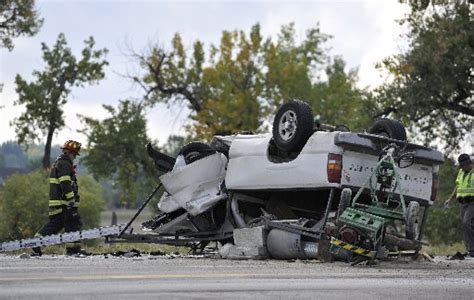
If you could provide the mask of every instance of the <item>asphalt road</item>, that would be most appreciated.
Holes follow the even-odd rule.
[[[0,254],[0,299],[151,299],[207,299],[211,298],[238,299],[246,298],[263,299],[379,299],[386,298],[409,299],[474,299],[474,260],[400,263],[383,262],[376,266],[351,266],[340,262],[324,264],[316,261],[244,261],[198,258],[176,258],[149,256],[137,258],[109,257],[97,256],[82,258],[73,258],[61,256],[47,256],[25,259]]]

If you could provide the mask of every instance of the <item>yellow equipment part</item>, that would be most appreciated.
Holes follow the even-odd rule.
[[[365,249],[342,241],[335,238],[331,238],[331,244],[336,246],[341,247],[346,250],[353,252],[357,254],[371,258],[375,258],[376,252]]]

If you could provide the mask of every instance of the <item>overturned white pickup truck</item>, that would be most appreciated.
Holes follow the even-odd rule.
[[[158,152],[149,146],[147,148],[157,167],[165,173],[160,178],[166,191],[157,206],[164,213],[143,224],[144,229],[151,230],[164,237],[171,236],[175,242],[178,237],[192,241],[225,240],[231,238],[233,229],[252,226],[271,221],[291,220],[285,224],[295,224],[293,231],[298,232],[298,227],[314,231],[314,238],[322,238],[327,231],[327,223],[336,221],[341,192],[345,187],[355,192],[361,190],[359,200],[368,203],[372,201],[373,190],[379,190],[385,183],[378,182],[371,183],[372,188],[366,187],[374,170],[389,144],[398,150],[392,155],[396,161],[398,181],[384,185],[392,188],[395,201],[402,199],[406,205],[413,200],[425,209],[419,213],[420,225],[415,228],[419,232],[414,236],[419,239],[428,208],[435,200],[438,187],[438,167],[444,160],[441,152],[407,142],[405,129],[401,123],[387,119],[377,120],[367,133],[352,133],[344,126],[333,127],[315,122],[310,107],[302,101],[289,101],[280,108],[274,120],[272,133],[262,134],[240,134],[228,136],[215,136],[210,144],[195,142],[186,145],[175,159]]]

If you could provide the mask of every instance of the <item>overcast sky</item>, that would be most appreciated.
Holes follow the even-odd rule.
[[[15,133],[9,122],[20,115],[22,108],[13,106],[13,101],[18,98],[15,92],[14,77],[18,74],[30,81],[32,70],[43,70],[44,66],[41,57],[41,42],[51,45],[55,42],[59,33],[63,32],[74,53],[79,56],[85,39],[93,35],[98,48],[109,48],[107,59],[110,64],[106,69],[106,78],[97,85],[74,89],[68,103],[65,107],[66,127],[55,136],[52,143],[62,143],[68,139],[76,139],[84,143],[86,138],[75,131],[83,127],[76,116],[77,113],[104,119],[107,115],[101,106],[105,104],[116,105],[119,99],[140,98],[144,93],[121,75],[140,72],[140,68],[127,55],[130,48],[140,53],[152,44],[168,45],[174,33],[179,32],[188,48],[197,39],[204,42],[218,44],[222,30],[242,29],[248,32],[252,25],[260,23],[264,37],[276,36],[282,24],[294,22],[299,38],[303,37],[306,30],[319,24],[322,32],[334,36],[324,46],[330,49],[329,56],[341,55],[350,68],[359,68],[359,87],[375,87],[383,81],[374,64],[387,56],[398,53],[403,45],[400,36],[402,29],[395,21],[409,11],[407,5],[399,4],[397,0],[335,1],[158,1],[69,0],[54,1],[37,1],[37,6],[44,23],[40,31],[35,37],[16,38],[14,51],[0,50],[0,83],[5,84],[0,96],[0,124],[0,142],[15,139]],[[169,134],[181,134],[188,113],[179,108],[169,108],[159,105],[147,113],[149,136],[162,144]]]

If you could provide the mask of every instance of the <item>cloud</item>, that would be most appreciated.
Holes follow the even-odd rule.
[[[146,112],[147,122],[147,135],[152,139],[157,141],[161,146],[166,142],[169,135],[186,135],[186,125],[192,124],[188,117],[191,112],[185,105],[177,105],[167,108],[165,104],[158,104]]]
[[[366,46],[363,54],[360,59],[361,62],[359,87],[369,86],[375,87],[383,82],[381,75],[375,68],[375,63],[382,61],[386,57],[399,53],[401,47],[405,46],[404,42],[400,39],[400,35],[405,31],[395,20],[401,19],[405,13],[409,13],[409,7],[395,2],[380,3],[374,2],[369,2],[364,5],[370,16],[372,16],[373,29],[369,32],[373,33],[367,36],[366,42],[370,47]]]
[[[13,86],[11,85],[5,85],[2,92],[0,94],[0,133],[0,142],[16,139],[15,130],[13,126],[10,126],[10,122],[15,118],[19,116],[24,109],[23,107],[15,106],[14,107],[13,102],[18,98]]]
[[[195,40],[199,39],[207,45],[211,43],[218,44],[223,30],[241,29],[248,32],[253,24],[260,22],[264,36],[276,36],[283,24],[294,22],[300,39],[304,38],[306,30],[315,26],[319,22],[322,32],[334,36],[324,47],[332,47],[330,55],[341,55],[350,67],[360,67],[359,77],[361,86],[380,84],[379,76],[372,64],[397,51],[396,38],[400,30],[392,20],[399,17],[405,6],[395,1],[296,1],[292,2],[282,1],[142,1],[138,2],[112,1],[39,1],[38,6],[45,22],[39,33],[33,37],[23,37],[15,40],[15,49],[11,52],[0,50],[0,82],[5,83],[4,92],[0,94],[1,103],[7,107],[0,110],[0,142],[14,137],[14,131],[9,125],[9,121],[20,114],[23,108],[11,106],[16,96],[14,89],[14,78],[17,73],[30,81],[32,70],[41,70],[45,67],[41,57],[41,41],[52,46],[60,32],[64,32],[69,45],[77,57],[84,46],[83,41],[91,35],[95,38],[97,48],[109,48],[107,59],[110,63],[106,70],[106,78],[97,85],[74,88],[66,108],[67,127],[57,135],[58,142],[70,138],[81,125],[75,113],[93,113],[96,118],[107,116],[101,108],[102,103],[116,105],[118,100],[131,98],[137,99],[143,96],[143,92],[122,75],[129,73],[135,74],[143,72],[137,63],[128,57],[128,46],[139,53],[151,44],[158,43],[169,47],[171,38],[176,31],[180,33],[186,46],[190,48]],[[160,104],[147,113],[149,132],[151,138],[164,142],[169,134],[183,133],[189,111],[178,106],[169,109]]]

